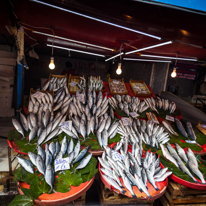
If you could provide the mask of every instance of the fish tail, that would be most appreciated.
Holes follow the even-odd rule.
[[[124,194],[127,192],[124,190],[121,191],[123,195]]]
[[[135,199],[137,199],[137,197],[135,194],[131,196]]]
[[[160,190],[156,187],[155,190],[158,191]]]
[[[58,192],[53,189],[51,190],[55,193],[56,193]]]

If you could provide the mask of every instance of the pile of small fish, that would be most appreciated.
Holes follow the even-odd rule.
[[[186,122],[186,132],[184,127],[181,122],[181,121],[176,118],[175,119],[176,126],[178,130],[184,137],[188,138],[189,135],[194,141],[195,139],[195,142],[197,138],[194,131],[191,123],[190,122]]]
[[[88,90],[89,88],[92,92],[92,90],[99,91],[103,88],[103,82],[100,77],[101,76],[97,77],[90,76],[89,78],[88,76]]]
[[[108,145],[108,139],[115,137],[117,133],[117,129],[119,122],[117,121],[112,124],[112,119],[114,119],[114,113],[111,107],[110,111],[110,115],[106,112],[109,108],[107,96],[103,97],[102,93],[100,90],[97,96],[95,90],[91,91],[88,89],[87,94],[83,89],[83,93],[79,93],[79,91],[77,91],[76,97],[73,97],[73,101],[70,103],[68,112],[69,118],[72,122],[73,127],[71,131],[67,130],[62,130],[67,134],[72,137],[78,137],[78,134],[83,135],[84,141],[88,137],[90,133],[96,134],[93,132],[96,130],[97,139],[101,147]],[[82,103],[79,99],[79,95],[83,96]],[[87,105],[83,104],[87,102]]]
[[[172,172],[167,172],[167,168],[162,169],[159,166],[160,162],[159,158],[156,158],[156,155],[146,151],[145,158],[142,157],[142,148],[136,143],[131,152],[130,153],[124,144],[122,147],[116,147],[116,151],[110,148],[106,147],[105,151],[102,156],[102,158],[98,158],[101,165],[101,171],[105,180],[116,189],[120,191],[123,195],[126,191],[123,188],[127,189],[131,194],[133,198],[137,198],[133,190],[133,186],[137,187],[141,193],[143,192],[150,198],[152,198],[148,191],[148,186],[147,179],[157,192],[160,189],[156,186],[156,182],[161,182],[165,180]],[[115,162],[114,155],[117,150],[121,152],[122,158],[116,161]],[[122,181],[119,179],[122,178]]]
[[[109,98],[109,103],[112,107],[114,109],[119,109],[125,113],[126,113],[128,117],[130,115],[130,111],[133,112],[139,113],[140,114],[150,108],[152,110],[158,112],[155,107],[155,101],[153,98],[149,98],[145,99],[140,104],[140,101],[138,97],[132,97],[132,99],[129,95],[125,95],[119,96],[121,95],[116,95],[113,97]]]
[[[51,91],[53,90],[55,92],[64,87],[66,91],[66,88],[68,91],[67,86],[67,78],[65,77],[61,78],[61,79],[57,77],[53,77],[43,86],[42,90],[44,91],[47,90]]]
[[[30,101],[28,105],[28,113],[29,113],[33,112],[31,113],[36,114],[39,112],[46,112],[47,108],[52,114],[53,100],[53,96],[48,92],[42,93],[40,92],[36,93],[38,92],[35,93],[30,95]],[[40,95],[35,95],[38,94]]]
[[[198,163],[196,158],[194,154],[190,148],[188,148],[187,155],[186,155],[184,150],[177,144],[175,142],[176,150],[168,143],[167,144],[167,149],[164,145],[160,144],[163,154],[163,156],[171,162],[180,170],[191,178],[192,178],[195,183],[200,183],[200,182],[196,180],[194,176],[191,174],[193,173],[197,176],[198,176],[201,181],[201,182],[205,184],[205,180],[204,177],[200,171],[198,167]],[[185,164],[186,162],[186,166]]]
[[[164,133],[164,128],[160,126],[149,121],[146,122],[145,120],[137,119],[130,119],[133,121],[129,124],[131,125],[124,125],[121,119],[118,129],[118,133],[129,138],[131,143],[146,142],[144,143],[152,147],[155,147],[159,148],[159,144],[161,143],[164,144],[170,140],[169,135],[169,133],[165,132]]]
[[[56,160],[62,159],[66,155],[69,159],[68,163],[72,166],[76,163],[79,162],[78,166],[77,166],[73,172],[77,171],[76,170],[84,168],[90,162],[92,155],[93,154],[86,155],[89,149],[89,146],[80,152],[80,144],[79,140],[75,147],[74,148],[74,143],[72,137],[68,144],[68,142],[66,136],[65,136],[60,146],[59,141],[56,141],[56,143],[52,142],[48,145],[46,143],[45,150],[40,146],[38,146],[38,152],[36,156],[36,154],[32,152],[28,152],[28,154],[30,161],[21,157],[16,156],[17,159],[21,166],[28,172],[33,174],[35,172],[34,167],[36,167],[39,172],[44,176],[46,182],[51,188],[50,192],[49,193],[53,190],[55,192],[53,188],[54,180],[54,173],[53,162]]]
[[[158,97],[157,97],[155,102],[156,108],[167,110],[169,110],[170,113],[173,113],[176,109],[176,104],[173,102],[169,103],[169,100],[167,99],[162,99]]]
[[[80,79],[79,83],[76,84],[78,88],[82,91],[84,89],[86,89],[86,79],[83,75],[83,77],[80,77]]]
[[[16,119],[12,119],[12,121],[13,125],[18,132],[25,138],[23,127],[26,131],[30,130],[29,137],[29,141],[28,145],[37,135],[38,139],[37,142],[37,146],[45,143],[62,133],[62,131],[59,126],[63,122],[64,122],[66,118],[66,114],[65,116],[62,115],[53,119],[53,117],[50,112],[48,108],[45,112],[38,112],[38,116],[31,112],[27,115],[27,119],[20,111],[20,119],[21,125]]]

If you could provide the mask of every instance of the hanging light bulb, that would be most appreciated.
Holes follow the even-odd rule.
[[[49,67],[52,71],[55,67],[54,60],[54,57],[51,57]]]
[[[176,68],[174,66],[173,71],[171,74],[171,77],[174,78],[176,77],[177,73],[176,72]]]
[[[118,63],[118,67],[116,71],[116,72],[119,76],[122,72],[121,67],[121,63]]]

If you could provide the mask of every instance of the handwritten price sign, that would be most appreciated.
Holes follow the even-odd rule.
[[[119,153],[115,151],[112,151],[111,154],[112,155],[112,159],[114,159],[116,161],[120,160],[120,161],[125,159],[124,156]]]
[[[138,117],[140,115],[135,112],[130,112],[129,114],[134,118]]]
[[[131,122],[129,118],[123,117],[121,119],[124,125],[126,126],[127,125],[131,126]]]
[[[84,103],[84,94],[77,94],[77,98],[79,101]]]
[[[69,158],[70,157],[66,157],[66,158],[59,159],[55,159],[55,165],[54,163],[55,168],[55,172],[59,171],[66,170],[70,169]]]
[[[42,98],[45,94],[41,92],[38,91],[38,93],[37,91],[34,95],[33,93],[33,97],[35,97],[37,99],[42,99]]]
[[[63,128],[64,128],[71,131],[72,125],[72,121],[66,121],[62,123],[61,123],[60,127]]]
[[[78,82],[72,81],[69,85],[73,87],[75,87],[77,83]]]
[[[168,120],[174,122],[174,117],[167,115],[166,116],[166,120]]]

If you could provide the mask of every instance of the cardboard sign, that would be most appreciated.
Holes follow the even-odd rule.
[[[124,126],[129,125],[130,127],[131,123],[130,119],[126,117],[122,117],[121,119],[123,123],[123,125],[126,125]]]
[[[166,120],[174,122],[174,117],[167,115],[166,116]]]
[[[129,114],[134,118],[138,117],[140,115],[135,112],[130,112]]]
[[[112,81],[114,82],[112,83],[119,84],[119,81],[115,80]]]
[[[31,95],[37,99],[42,99],[42,98],[45,94],[41,92],[37,91],[39,92],[33,93],[35,94]]]
[[[77,83],[78,82],[72,81],[73,82],[69,83],[70,86],[75,87]]]
[[[70,131],[71,131],[72,125],[72,121],[64,121],[66,122],[62,122],[60,126],[62,128],[64,128]]]
[[[196,144],[196,141],[194,139],[193,141],[189,140],[185,140],[185,142],[193,144]]]
[[[124,156],[119,153],[115,151],[113,151],[111,152],[112,158],[112,159],[116,161],[120,161],[125,159]]]
[[[55,172],[59,171],[66,170],[70,169],[69,158],[70,157],[66,157],[66,158],[59,159],[55,159],[54,165],[55,167]]]
[[[77,98],[80,102],[84,103],[84,94],[77,94]]]

